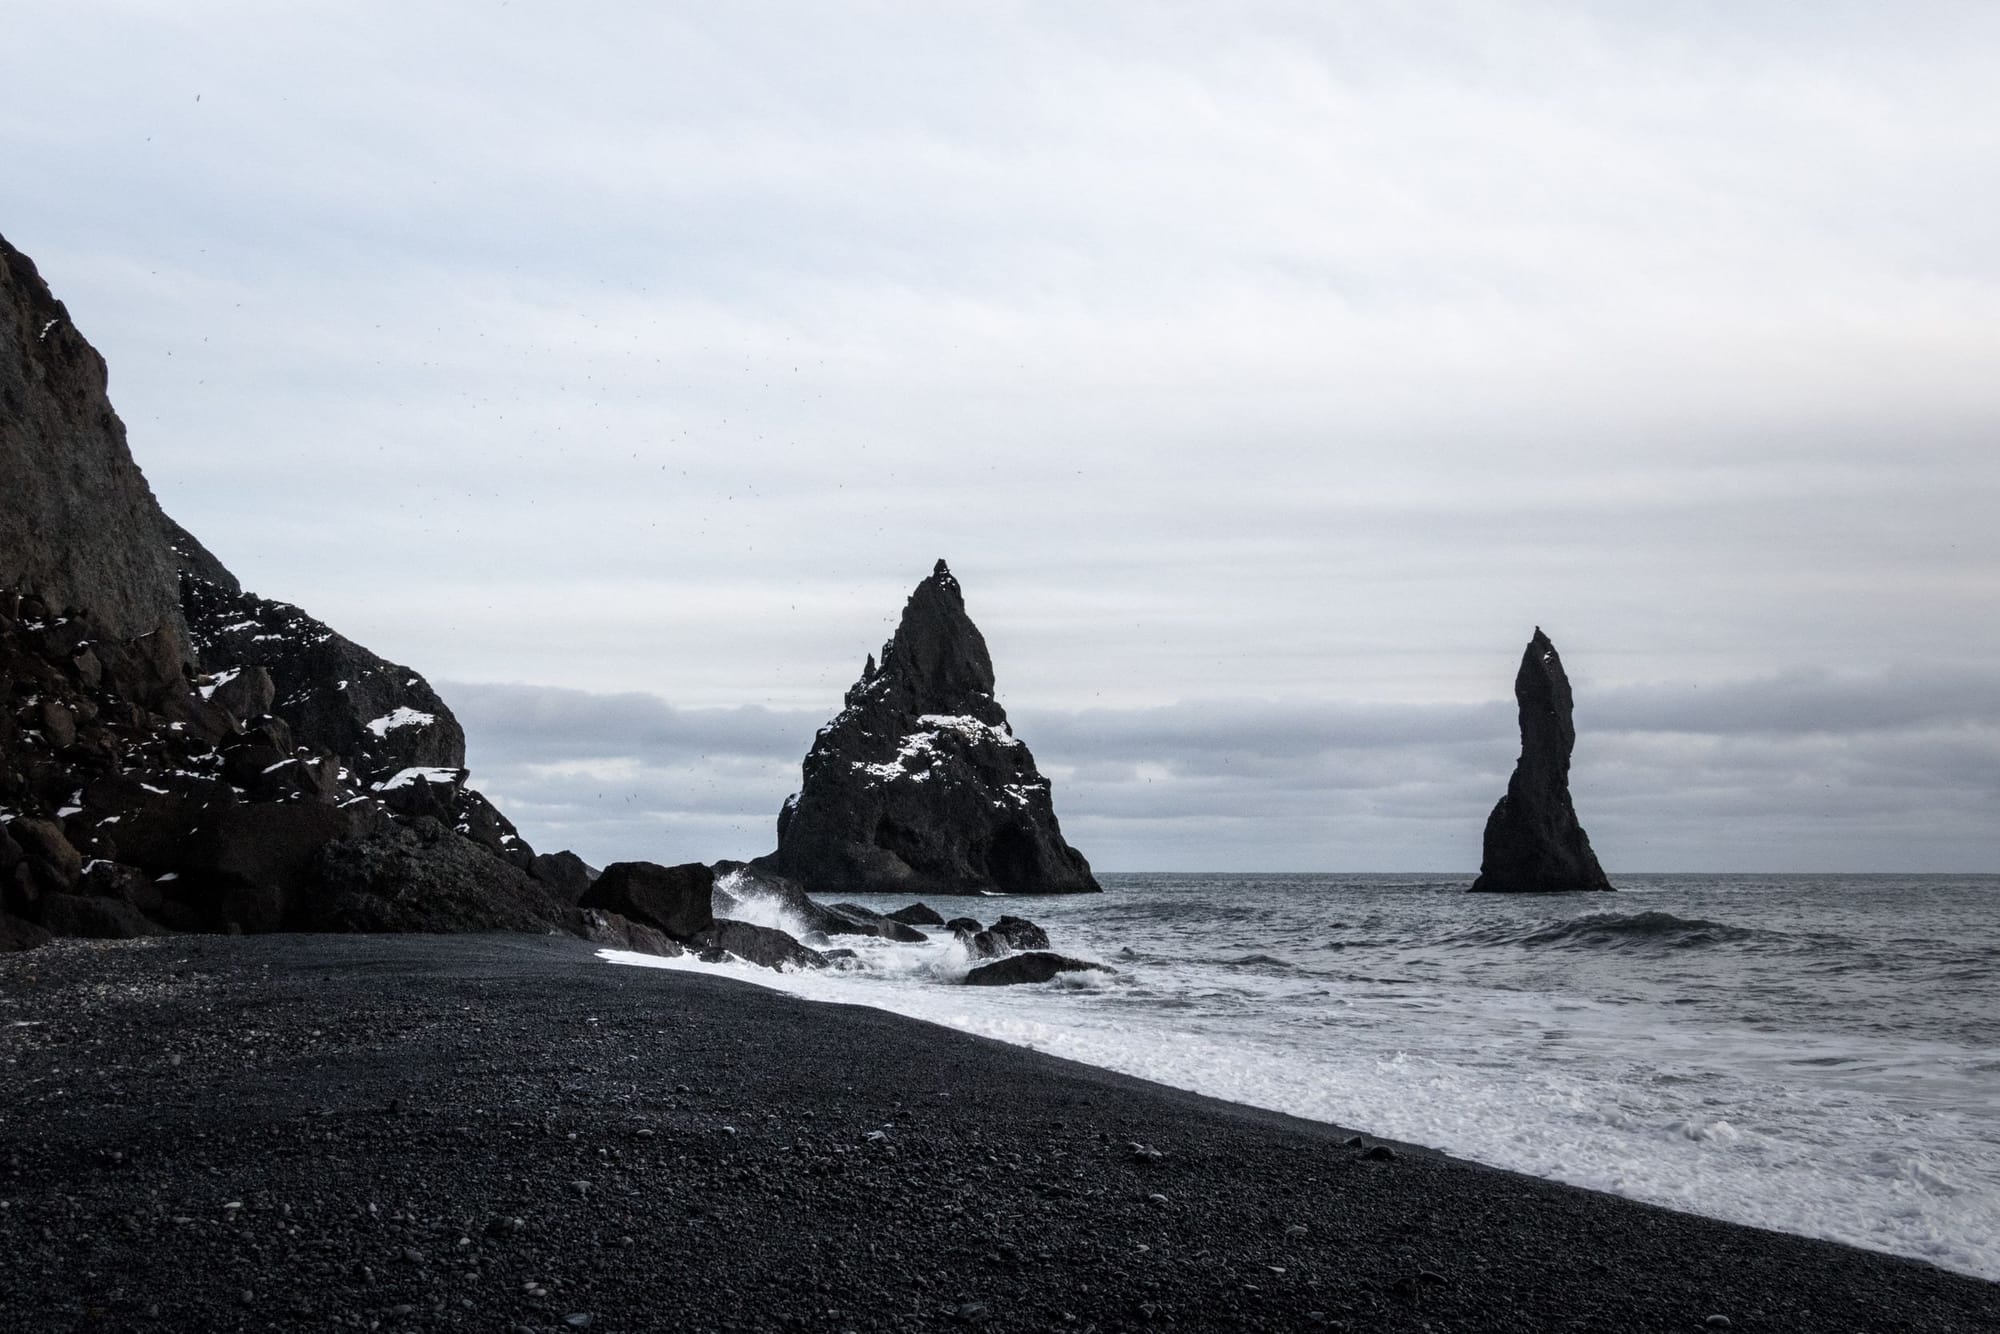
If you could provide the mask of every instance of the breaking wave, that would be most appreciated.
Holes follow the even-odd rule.
[[[1513,924],[1464,933],[1453,938],[1456,943],[1486,945],[1515,945],[1534,948],[1679,950],[1745,942],[1769,933],[1699,918],[1684,918],[1659,910],[1633,914],[1595,913],[1529,929]]]

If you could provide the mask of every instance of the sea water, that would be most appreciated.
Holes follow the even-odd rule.
[[[810,998],[867,1004],[1225,1099],[1358,1128],[1480,1161],[1722,1219],[1841,1241],[2000,1280],[2000,876],[1624,876],[1615,895],[1466,895],[1466,879],[1400,875],[1129,875],[1104,875],[1102,896],[935,901],[945,916],[1023,914],[1047,928],[1054,950],[1116,967],[1018,988],[967,987],[960,981],[972,961],[942,932],[922,946],[841,937],[861,953],[852,970],[780,974],[742,964],[736,975]],[[620,954],[620,961],[706,966]],[[861,899],[884,911],[908,900]]]

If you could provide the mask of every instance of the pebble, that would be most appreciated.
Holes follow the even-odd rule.
[[[1364,1160],[1385,1162],[1394,1161],[1399,1157],[1390,1146],[1377,1144],[1361,1155]]]
[[[1706,1328],[1713,1329],[1730,1329],[1733,1323],[1726,1315],[1718,1314],[1708,1316],[1704,1323]]]
[[[1161,1193],[1152,1193],[1147,1196],[1149,1202],[1156,1205],[1165,1205],[1169,1202],[1167,1196]]]
[[[576,1329],[589,1329],[595,1321],[592,1314],[585,1312],[576,1312],[568,1314],[564,1318],[564,1322],[568,1327]]]

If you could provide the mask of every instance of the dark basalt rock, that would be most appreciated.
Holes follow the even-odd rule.
[[[778,850],[753,865],[797,880],[808,893],[920,892],[924,894],[1093,892],[1099,888],[1084,857],[1063,841],[1046,782],[995,699],[993,670],[985,641],[966,613],[958,582],[941,561],[911,595],[894,636],[847,694],[843,711],[820,732],[804,763],[802,787],[778,816]]]
[[[374,827],[366,806],[339,808],[314,802],[235,804],[215,811],[193,833],[184,855],[179,858],[181,892],[198,896],[211,909],[214,928],[232,927],[248,932],[276,931],[314,911],[301,900],[317,889],[317,860],[322,850],[335,841],[356,836]]]
[[[108,400],[106,363],[74,327],[65,306],[53,297],[31,260],[0,238],[0,474],[5,496],[0,502],[0,587],[34,590],[54,608],[89,607],[113,639],[128,640],[156,633],[163,637],[163,654],[177,669],[188,659],[174,564],[166,549],[157,502],[127,449],[124,428]]]
[[[558,900],[573,905],[579,903],[593,881],[593,872],[575,853],[565,850],[554,853],[534,856],[526,869],[531,877],[538,881]]]
[[[289,903],[283,927],[289,930],[361,932],[458,932],[477,931],[568,932],[568,910],[523,872],[427,816],[407,823],[386,820],[373,832],[325,844],[316,859],[310,893],[298,895]]]
[[[130,904],[118,899],[58,893],[49,895],[42,902],[42,925],[50,933],[57,936],[108,939],[131,939],[159,933],[160,928]]]
[[[56,934],[126,935],[149,931],[569,929],[569,907],[521,873],[535,855],[501,814],[463,782],[463,733],[423,678],[346,640],[298,609],[248,595],[225,565],[158,509],[105,396],[105,369],[25,258],[0,241],[0,779],[0,911],[14,946]]]
[[[946,925],[946,919],[934,909],[923,903],[918,902],[886,914],[891,919],[912,927],[933,926],[942,927]]]
[[[688,942],[716,920],[713,913],[713,870],[697,862],[668,868],[648,862],[620,862],[608,864],[579,901],[579,907],[604,909],[656,929],[677,940]]]
[[[901,943],[921,943],[929,939],[925,934],[891,916],[879,913],[860,905],[843,902],[829,905],[825,911],[840,919],[839,923],[825,928],[828,934],[870,935]]]
[[[571,924],[574,933],[591,942],[612,948],[668,957],[678,957],[686,952],[682,945],[652,927],[633,922],[616,913],[600,909],[577,909]]]
[[[0,953],[19,951],[36,948],[52,940],[52,933],[42,926],[0,911]]]
[[[714,951],[722,951],[756,964],[776,970],[827,967],[828,959],[819,952],[804,945],[782,930],[717,917],[710,925],[688,939],[688,946],[706,961],[712,959]]]
[[[1030,920],[1005,914],[995,922],[985,933],[1000,941],[1009,949],[1019,951],[1047,950],[1050,942],[1046,931]]]
[[[1556,649],[1538,626],[1526,649],[1515,682],[1523,749],[1506,791],[1485,825],[1482,867],[1472,891],[1521,892],[1612,889],[1574,812],[1567,782],[1575,740],[1572,691]]]
[[[219,696],[247,674],[263,673],[272,685],[267,709],[285,720],[298,743],[338,756],[359,778],[378,782],[408,768],[463,768],[464,734],[454,715],[424,678],[410,668],[386,660],[341,635],[297,607],[242,591],[231,576],[225,584],[208,576],[228,572],[177,527],[181,604],[195,651],[212,684],[204,688]]]
[[[972,968],[965,977],[966,984],[987,986],[1029,984],[1047,982],[1059,974],[1068,972],[1091,971],[1113,974],[1118,971],[1105,965],[1075,959],[1045,951],[1009,955],[996,961]]]

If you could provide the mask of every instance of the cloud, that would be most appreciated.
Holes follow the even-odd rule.
[[[1596,839],[1632,864],[1991,864],[1976,825],[1992,678],[2000,680],[2000,384],[1995,365],[1994,6],[1316,5],[1040,7],[603,5],[255,6],[232,0],[116,5],[117,43],[97,6],[16,0],[0,50],[0,148],[15,184],[3,219],[104,354],[136,455],[166,506],[257,591],[295,601],[377,651],[459,685],[483,772],[551,837],[607,850],[756,851],[807,741],[932,559],[949,556],[999,663],[1001,684],[1087,849],[1117,865],[1466,865],[1513,746],[1502,690],[1530,625],[1549,625],[1580,687],[1579,798]],[[1918,820],[1887,786],[1973,803]],[[626,763],[600,800],[575,765]]]
[[[1963,673],[1904,671],[1845,675],[1802,671],[1702,686],[1623,687],[1583,701],[1572,791],[1606,865],[1623,870],[1980,869],[1992,866],[2000,801],[2000,690]],[[1257,701],[1208,700],[1137,709],[1017,710],[1013,720],[1052,782],[1068,837],[1105,869],[1413,870],[1463,873],[1477,866],[1483,818],[1504,788],[1519,746],[1512,704],[1282,705]],[[476,776],[536,841],[573,841],[587,857],[680,860],[754,856],[771,848],[775,809],[794,788],[819,715],[750,708],[681,710],[649,695],[451,683],[445,687],[471,737]]]

